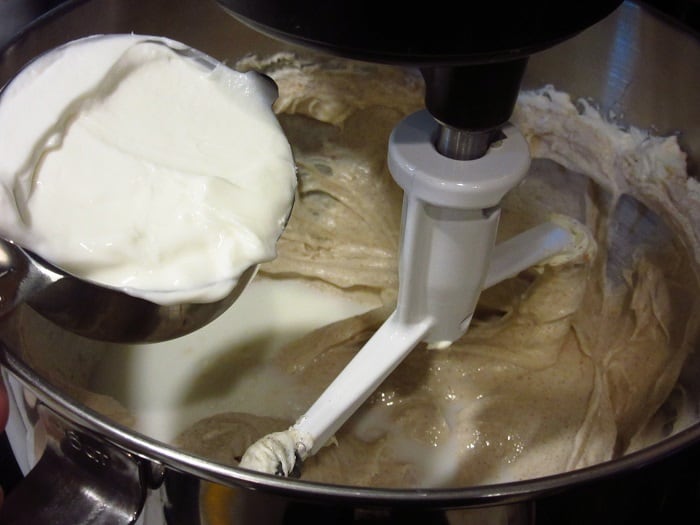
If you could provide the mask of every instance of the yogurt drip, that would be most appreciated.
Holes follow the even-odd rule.
[[[271,108],[276,96],[266,80],[256,73],[241,74],[203,55],[199,60],[191,59],[192,50],[172,40],[136,35],[92,36],[60,47],[30,63],[3,91],[0,102],[0,234],[35,252],[72,274],[161,304],[214,301],[224,296],[235,286],[238,276],[250,266],[275,258],[276,243],[287,221],[297,184],[292,151]]]

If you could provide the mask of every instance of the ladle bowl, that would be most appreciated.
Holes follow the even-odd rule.
[[[223,297],[215,300],[203,298],[201,302],[182,302],[176,298],[179,292],[199,290],[137,290],[150,293],[144,297],[173,298],[160,303],[142,298],[143,294],[132,294],[129,290],[84,279],[60,268],[36,254],[7,239],[0,238],[0,319],[25,302],[43,316],[63,328],[87,338],[114,343],[155,343],[181,337],[201,328],[215,319],[233,304],[256,274],[258,266],[255,262],[239,275],[220,281],[236,283]],[[201,51],[174,41],[155,38],[141,41],[164,46],[180,56],[212,71],[221,66],[221,62]],[[273,101],[278,97],[277,85],[266,75],[250,72],[264,80],[259,85],[268,100]],[[28,65],[17,72],[18,76]],[[3,99],[0,88],[0,105]],[[214,286],[219,282],[206,283]]]
[[[211,322],[227,309],[238,298],[257,271],[257,265],[251,266],[241,274],[232,290],[223,298],[213,302],[174,304],[159,304],[129,294],[117,288],[97,284],[77,277],[55,266],[38,256],[5,239],[0,239],[0,317],[7,315],[22,303],[26,303],[43,316],[65,329],[92,339],[120,343],[143,342],[157,342],[176,338],[192,332]]]

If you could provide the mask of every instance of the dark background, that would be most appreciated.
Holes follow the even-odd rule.
[[[700,32],[700,0],[648,0],[638,3],[649,6],[667,14],[682,23]]]
[[[561,497],[538,504],[537,513],[538,523],[565,524],[613,523],[622,524],[654,523],[695,524],[700,523],[700,444],[671,459],[640,473],[633,480],[613,481],[609,489],[616,492],[618,504],[613,508],[609,506],[609,492],[595,488],[600,497],[584,488],[575,495]],[[20,28],[65,0],[0,0],[0,48],[6,44]],[[638,2],[670,18],[698,33],[700,39],[700,0],[648,0]],[[0,484],[8,493],[21,477],[9,447],[6,436],[3,432],[0,436]],[[688,66],[700,67],[699,63]]]

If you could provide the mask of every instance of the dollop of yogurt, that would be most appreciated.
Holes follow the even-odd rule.
[[[232,290],[240,274],[253,265],[275,258],[277,241],[288,219],[296,187],[296,173],[291,148],[271,107],[277,94],[269,80],[256,73],[240,73],[182,44],[162,37],[132,35],[98,35],[71,42],[40,56],[22,70],[0,93],[0,234],[74,275],[162,304],[216,301]]]

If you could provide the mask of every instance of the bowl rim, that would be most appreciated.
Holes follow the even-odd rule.
[[[643,469],[700,442],[700,421],[654,444],[620,457],[575,470],[531,479],[457,488],[374,488],[345,485],[334,485],[274,476],[226,465],[189,453],[137,432],[111,420],[72,399],[38,374],[3,341],[0,345],[0,364],[49,409],[61,418],[92,433],[95,438],[103,440],[143,459],[203,480],[228,486],[268,491],[298,499],[328,500],[356,504],[366,503],[396,506],[416,504],[447,507],[466,506],[474,507],[516,503],[578,487],[592,482],[624,475]]]

